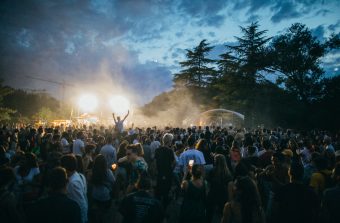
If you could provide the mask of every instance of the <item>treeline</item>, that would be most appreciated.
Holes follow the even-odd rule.
[[[242,36],[236,37],[236,45],[225,45],[225,52],[219,56],[218,60],[214,60],[209,57],[213,47],[206,40],[202,40],[195,48],[186,50],[186,60],[180,62],[181,70],[174,75],[174,90],[158,97],[144,108],[144,112],[157,111],[157,107],[165,107],[159,102],[167,103],[161,97],[168,97],[175,92],[191,90],[195,92],[193,98],[200,106],[208,109],[217,107],[229,109],[245,114],[245,124],[253,127],[260,124],[264,124],[268,126],[276,126],[300,128],[316,128],[339,129],[340,120],[339,116],[340,112],[339,100],[340,94],[340,76],[326,77],[322,64],[322,60],[326,55],[339,48],[340,44],[339,35],[332,35],[327,40],[320,42],[304,24],[294,24],[281,34],[273,37],[266,36],[267,30],[260,30],[258,23],[253,23],[247,27],[241,27]]]
[[[26,91],[19,89],[15,89],[2,85],[2,82],[0,82],[0,121],[8,123],[24,123],[26,124],[39,121],[50,121],[57,118],[63,118],[65,113],[60,111],[60,102],[45,91]]]

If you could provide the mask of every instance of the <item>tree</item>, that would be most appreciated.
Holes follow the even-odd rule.
[[[13,91],[12,89],[8,87],[2,86],[2,80],[0,80],[0,121],[9,120],[10,120],[10,115],[16,112],[15,111],[15,110],[10,109],[6,107],[3,107],[3,100],[5,96],[9,94]]]
[[[340,112],[340,106],[338,106],[340,99],[340,75],[337,76],[326,78],[323,81],[322,98],[316,106],[315,106],[318,110],[318,112],[312,112],[317,118],[313,119],[317,126],[322,128],[336,130],[336,132],[339,128],[340,118],[339,114]]]
[[[340,47],[340,33],[336,35],[336,34],[333,33],[330,37],[326,42],[325,44],[325,48],[329,51],[333,50],[334,49],[339,49]]]
[[[51,121],[55,118],[55,115],[50,108],[46,107],[41,107],[39,111],[34,115],[33,116],[34,119],[42,121],[47,123]]]
[[[268,65],[266,45],[272,37],[265,37],[266,30],[259,31],[259,26],[257,22],[251,23],[251,25],[247,27],[240,27],[243,37],[235,37],[239,44],[235,46],[231,45],[227,45],[231,52],[235,54],[235,59],[236,57],[240,67],[240,75],[244,76],[248,80],[249,84],[254,84],[258,80],[264,78],[260,71],[270,71]]]
[[[199,45],[192,50],[187,50],[186,56],[188,60],[180,62],[182,69],[180,72],[174,75],[174,82],[178,84],[178,83],[182,83],[186,86],[206,87],[212,80],[216,71],[211,67],[207,66],[215,61],[207,58],[208,53],[214,48],[209,45],[204,38],[199,44]]]
[[[240,67],[239,61],[232,55],[230,51],[228,51],[220,55],[220,59],[216,61],[217,65],[218,65],[217,78],[213,83],[213,88],[217,94],[214,98],[221,106],[228,105],[228,108],[239,109],[240,105],[243,104],[243,100],[246,98],[243,91],[241,90],[244,77],[241,75],[239,75]]]
[[[319,98],[321,94],[320,93],[321,87],[320,82],[323,76],[324,72],[320,65],[322,56],[324,56],[326,52],[325,46],[319,42],[316,38],[312,36],[311,32],[304,24],[296,23],[289,28],[286,33],[280,35],[273,40],[271,45],[272,51],[273,67],[278,73],[277,84],[284,84],[284,87],[291,93],[297,97],[297,99],[307,104]]]
[[[266,72],[271,71],[267,57],[267,44],[271,38],[265,36],[266,30],[259,30],[259,26],[257,22],[245,27],[240,27],[243,37],[235,37],[237,40],[237,45],[225,45],[231,51],[221,55],[221,60],[219,60],[219,67],[222,74],[221,83],[218,84],[220,89],[224,92],[220,97],[228,98],[227,101],[236,103],[236,106],[244,112],[246,125],[253,126],[255,115],[255,106],[258,88],[262,87],[258,84],[262,81],[266,80],[263,74]]]
[[[239,70],[240,65],[236,57],[233,56],[230,51],[228,51],[223,54],[220,55],[220,59],[216,61],[216,62],[218,66],[218,74],[217,78],[220,78],[226,75],[228,75],[232,73],[237,73]]]
[[[33,91],[31,92],[18,89],[13,89],[12,93],[4,97],[3,101],[6,108],[7,107],[13,109],[17,111],[16,116],[20,117],[20,116],[29,118],[30,117],[38,112],[41,107],[47,107],[54,111],[59,107],[59,101],[51,96],[45,91]],[[62,112],[58,112],[58,115],[60,118],[64,116]]]

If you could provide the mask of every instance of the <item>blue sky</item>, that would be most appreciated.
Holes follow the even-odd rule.
[[[1,75],[5,82],[14,87],[29,89],[45,89],[59,98],[59,86],[50,83],[24,78],[27,75],[75,84],[77,90],[70,89],[67,96],[78,94],[85,90],[106,93],[120,93],[134,98],[137,104],[146,103],[161,92],[172,89],[172,74],[178,70],[178,62],[185,58],[185,50],[195,47],[202,39],[207,39],[215,48],[212,54],[217,55],[224,52],[224,45],[235,41],[234,36],[240,36],[239,26],[246,26],[255,21],[259,22],[260,28],[268,30],[267,36],[278,35],[295,22],[306,24],[321,41],[331,34],[340,32],[340,0],[213,0],[209,1],[205,0],[61,0],[57,1],[45,0],[9,0],[0,2],[0,48],[1,56],[0,63]],[[324,67],[328,75],[339,75],[340,63],[340,51],[329,54],[324,60]]]

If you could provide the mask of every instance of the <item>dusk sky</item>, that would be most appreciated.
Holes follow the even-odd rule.
[[[134,97],[138,105],[149,102],[153,97],[172,88],[172,74],[179,70],[179,62],[185,58],[185,50],[195,47],[202,39],[206,39],[211,45],[215,46],[211,56],[215,58],[226,50],[224,45],[235,42],[234,36],[240,36],[239,26],[246,26],[253,22],[258,21],[261,29],[268,30],[267,36],[278,35],[295,22],[306,24],[321,42],[332,33],[340,33],[340,0],[177,0],[29,0],[0,0],[0,50],[1,54],[0,75],[10,86],[27,89],[45,89],[59,98],[59,86],[51,83],[25,78],[26,75],[60,82],[64,80],[75,87],[68,87],[68,94],[77,94],[84,90],[117,93]],[[335,51],[322,60],[327,75],[338,75],[340,67],[340,51]]]

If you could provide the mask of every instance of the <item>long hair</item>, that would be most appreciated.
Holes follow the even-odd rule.
[[[207,144],[206,140],[204,139],[199,139],[199,140],[196,145],[196,147],[195,145],[196,149],[202,152],[205,150],[206,150]]]
[[[105,158],[103,155],[99,154],[100,155],[97,155],[94,161],[92,172],[92,182],[94,185],[98,185],[103,183],[105,180],[107,176],[107,171],[108,171],[107,167],[107,163]]]
[[[215,157],[215,176],[213,177],[217,177],[219,179],[223,180],[231,177],[231,175],[228,167],[226,161],[225,156],[221,154],[217,154]]]
[[[125,140],[121,142],[118,149],[117,155],[117,159],[119,159],[125,156],[126,154],[126,148],[129,144],[130,143],[126,140]]]
[[[261,204],[260,196],[257,188],[255,184],[251,178],[247,176],[245,177],[241,177],[236,180],[236,185],[235,183],[237,193],[235,197],[236,201],[240,203],[241,207],[242,222],[245,223],[252,223],[254,219],[253,218],[254,214],[260,212]]]

